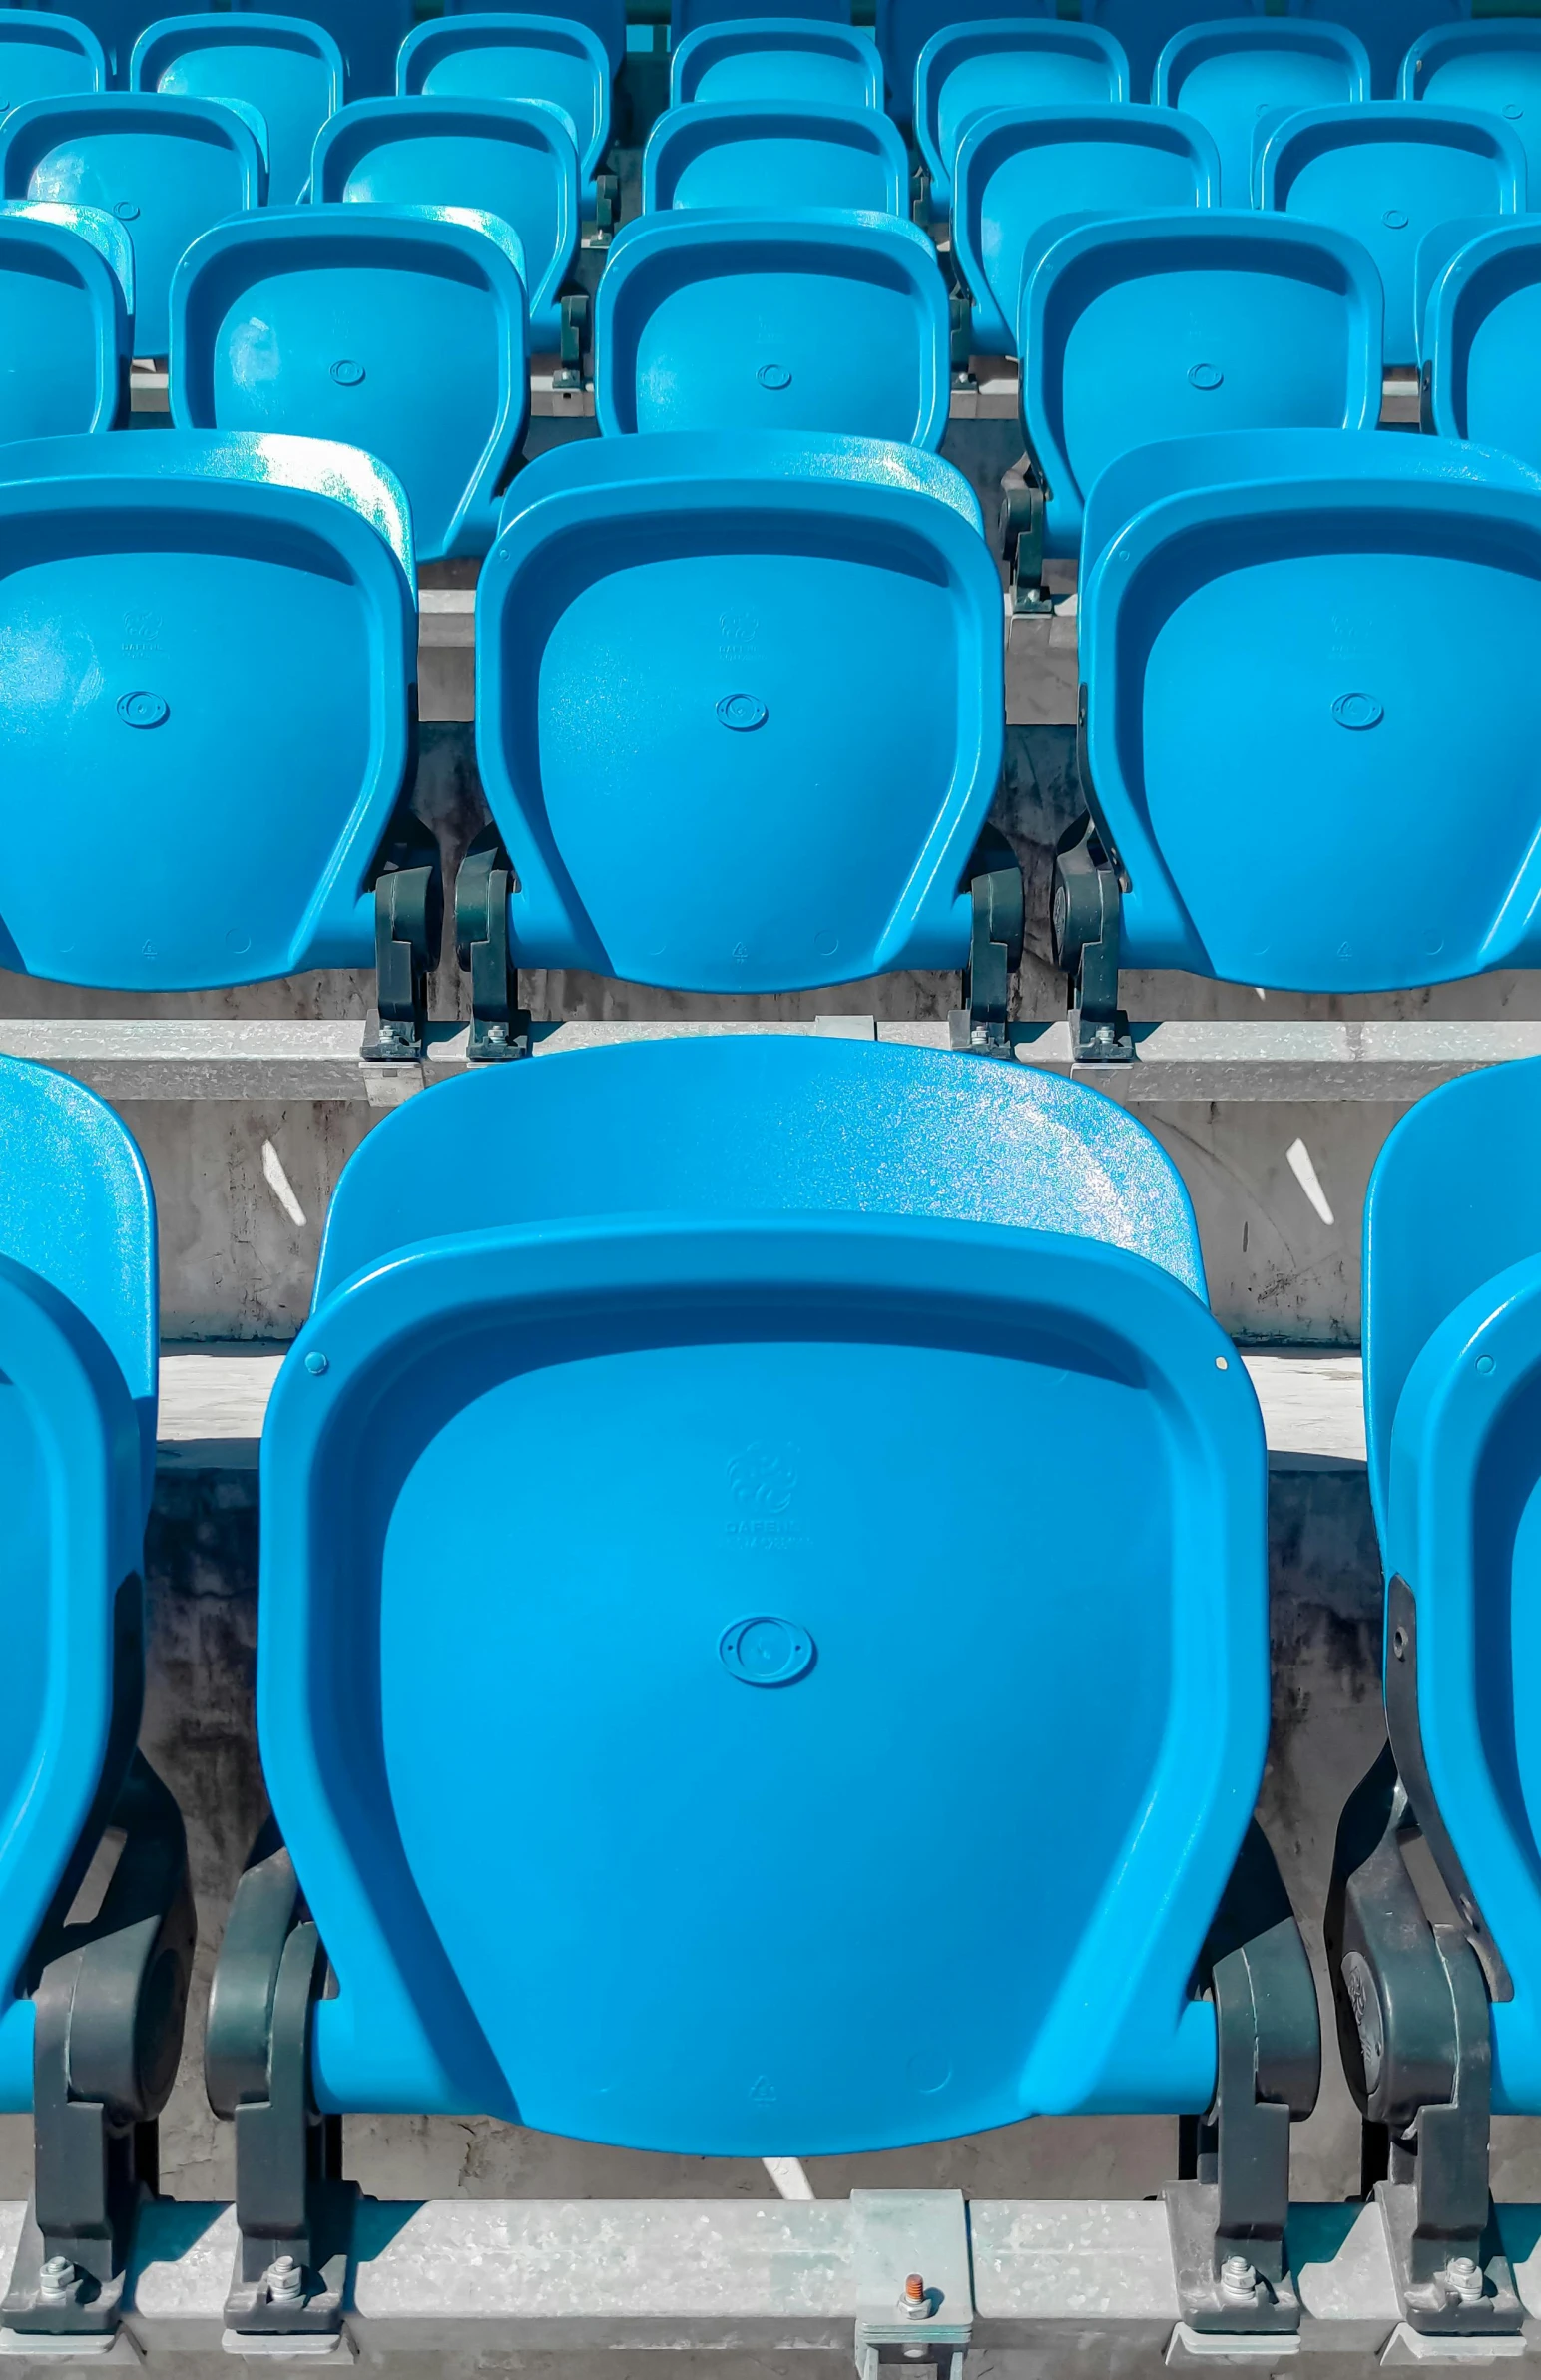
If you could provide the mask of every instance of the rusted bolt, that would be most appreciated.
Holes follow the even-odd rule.
[[[929,2318],[933,2310],[933,2302],[920,2274],[912,2272],[906,2276],[898,2308],[908,2319],[917,2320]]]

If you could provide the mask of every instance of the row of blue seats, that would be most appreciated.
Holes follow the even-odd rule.
[[[1385,293],[1385,354],[1398,364],[1419,358],[1420,286],[1476,227],[1527,211],[1528,169],[1524,147],[1499,115],[1407,102],[1362,102],[1270,117],[1256,172],[1260,208],[1345,231],[1369,248]],[[1219,151],[1203,125],[1179,111],[1108,103],[991,109],[968,120],[952,164],[952,263],[970,301],[966,336],[979,353],[1015,352],[1021,292],[1047,238],[1074,216],[1218,206],[1224,195]],[[168,351],[171,277],[194,239],[227,217],[259,209],[270,196],[262,123],[247,105],[167,94],[96,94],[19,104],[0,123],[0,192],[6,200],[95,207],[115,217],[133,245],[136,348],[147,355]],[[598,211],[593,141],[581,160],[562,113],[541,103],[421,96],[354,103],[330,117],[315,140],[308,185],[315,203],[468,208],[500,218],[519,239],[532,337],[543,353],[561,344],[583,214]],[[908,215],[909,163],[896,129],[876,110],[707,101],[666,111],[643,156],[643,210],[840,208]]]
[[[1193,27],[1221,20],[1280,18],[1328,22],[1346,27],[1368,52],[1374,96],[1393,96],[1399,67],[1411,46],[1431,30],[1473,21],[1472,0],[971,0],[970,16],[1065,19],[1094,27],[1117,44],[1129,62],[1131,91],[1142,99],[1151,93],[1160,54],[1172,39]],[[344,55],[349,97],[378,96],[393,90],[397,52],[413,28],[414,13],[438,15],[438,8],[414,12],[413,0],[305,0],[301,18],[319,26]],[[916,62],[931,35],[952,21],[958,0],[875,0],[875,45],[889,99],[901,121],[908,121]],[[112,80],[126,82],[136,44],[158,13],[154,0],[79,0],[70,17],[85,24]],[[672,48],[699,29],[765,13],[763,0],[671,0],[670,35]],[[621,68],[628,39],[625,0],[573,0],[565,11],[598,33],[615,74]],[[851,22],[851,0],[799,0],[796,16],[833,25]],[[484,13],[478,0],[441,0],[444,17]],[[1512,13],[1502,0],[1480,11],[1477,21]],[[257,0],[226,0],[237,15],[256,10]],[[207,20],[216,0],[182,13]],[[1520,0],[1513,0],[1512,14],[1528,14]],[[14,0],[18,8],[31,9],[33,0]]]
[[[976,497],[953,467],[913,448],[766,433],[592,439],[545,454],[514,480],[477,593],[476,749],[492,824],[458,872],[454,938],[472,984],[474,1058],[513,1058],[529,1046],[518,969],[574,969],[686,993],[786,994],[908,970],[965,971],[958,1039],[1001,1052],[1024,928],[1022,876],[990,819],[1004,758],[1002,595]],[[1051,926],[1084,1059],[1130,1057],[1120,968],[1165,969],[1293,993],[1377,994],[1538,963],[1541,851],[1532,657],[1541,617],[1541,477],[1507,456],[1450,441],[1323,429],[1225,433],[1133,449],[1099,475],[1086,501],[1080,604],[1085,825],[1058,855]],[[71,819],[71,869],[41,868],[29,843],[0,856],[0,964],[36,978],[144,994],[235,986],[322,967],[377,966],[382,1058],[418,1053],[443,904],[436,845],[411,815],[417,622],[409,515],[393,480],[357,449],[282,436],[166,434],[0,447],[0,750],[19,811]]]
[[[526,313],[518,245],[498,221],[445,211],[310,207],[234,218],[197,240],[179,266],[171,297],[170,413],[181,429],[318,437],[362,447],[394,473],[406,495],[419,561],[485,555],[529,424]],[[1381,288],[1370,254],[1351,238],[1286,217],[1176,210],[1061,225],[1023,286],[1021,423],[1031,471],[1007,502],[1007,545],[1023,607],[1032,608],[1045,556],[1078,557],[1088,493],[1108,465],[1142,444],[1218,430],[1377,428],[1382,386]],[[937,450],[949,423],[948,296],[930,240],[899,220],[815,210],[789,220],[705,210],[649,216],[622,230],[599,285],[593,340],[595,406],[601,434],[783,430],[872,438]],[[115,226],[85,210],[0,207],[0,311],[31,364],[0,384],[0,438],[110,429],[126,420],[129,335],[121,282],[110,261]],[[1442,227],[1423,242],[1427,428],[1541,465],[1541,434],[1531,397],[1541,301],[1541,218],[1525,216],[1481,232],[1446,258]]]
[[[912,2146],[1044,2114],[1180,2113],[1181,2312],[1212,2343],[1299,2328],[1287,2239],[1290,2124],[1314,2104],[1322,2059],[1315,1989],[1294,1915],[1256,1821],[1270,1722],[1266,1442],[1249,1375],[1210,1312],[1194,1213],[1171,1158],[1129,1114],[1078,1083],[896,1047],[767,1037],[663,1042],[559,1057],[438,1087],[387,1118],[346,1165],[330,1207],[310,1317],[281,1370],[262,1432],[257,1728],[271,1809],[228,1918],[203,2045],[211,2103],[235,2123],[240,2251],[226,2310],[236,2340],[336,2332],[345,2314],[351,2196],[340,2156],[343,2114],[489,2115],[563,2136],[698,2156],[800,2156]],[[1530,1624],[1541,1360],[1541,1061],[1449,1084],[1393,1130],[1370,1185],[1364,1254],[1368,1468],[1387,1586],[1386,1748],[1345,1812],[1326,1918],[1344,2056],[1414,2331],[1518,2339],[1522,2317],[1488,2194],[1490,2112],[1541,2114],[1541,1897]],[[155,1214],[144,1161],[112,1111],[67,1078],[0,1060],[0,1422],[9,1509],[0,1574],[0,2108],[34,2113],[37,2188],[3,2313],[24,2342],[110,2334],[125,2307],[130,2241],[182,2036],[194,1931],[180,1812],[134,1747],[142,1683],[141,1580],[157,1412]],[[876,1960],[860,1910],[889,1908],[896,1878],[947,1884],[948,1956]],[[989,1438],[992,1482],[1033,1524],[994,1538],[974,1466],[936,1460],[936,1415],[964,1411]],[[968,1760],[915,1758],[918,1670],[930,1710],[968,1713]],[[107,1823],[125,1843],[98,1914],[71,1925],[70,1900]],[[1430,1925],[1403,1852],[1421,1830],[1459,1917]],[[1067,1416],[1095,1474],[1096,1526],[1065,1474]],[[445,1478],[489,1485],[446,1522]]]

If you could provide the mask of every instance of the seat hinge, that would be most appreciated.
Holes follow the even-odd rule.
[[[1069,978],[1071,1057],[1078,1064],[1128,1063],[1136,1057],[1127,1015],[1119,1005],[1119,984],[1122,888],[1117,864],[1094,820],[1089,816],[1070,829],[1055,854],[1050,934],[1055,962]]]
[[[1003,476],[997,538],[1002,556],[1008,567],[1011,606],[1014,616],[1031,617],[1052,613],[1052,598],[1044,579],[1044,544],[1048,490],[1032,457],[1024,457],[1021,463]]]
[[[361,1055],[369,1063],[413,1062],[423,1058],[427,1027],[428,982],[440,959],[443,921],[443,882],[438,848],[427,828],[410,815],[385,847],[381,871],[373,884],[378,1028],[366,1034]]]
[[[173,1797],[138,1751],[106,1823],[125,1837],[95,1918],[62,1927],[34,1991],[34,2096],[35,2185],[0,2316],[10,2351],[24,2353],[27,2342],[111,2338],[123,2312],[132,2233],[141,2208],[159,2192],[158,2120],[172,2089],[180,2055],[196,1933],[183,1820]]]
[[[560,301],[561,322],[559,367],[552,377],[553,390],[572,392],[583,388],[583,345],[591,315],[591,300],[586,292],[574,292],[563,296]]]
[[[854,2357],[859,2380],[876,2380],[879,2365],[899,2363],[916,2374],[933,2365],[936,2380],[962,2380],[964,2358],[972,2337],[974,2315],[967,2213],[961,2192],[941,2190],[854,2190],[850,2199],[856,2302]]]
[[[1508,1996],[1509,1980],[1430,1801],[1416,1709],[1416,1607],[1406,1581],[1394,1577],[1387,1586],[1386,1703],[1392,1738],[1349,1801],[1339,1826],[1324,1929],[1344,2067],[1364,2124],[1362,2189],[1380,2211],[1404,2326],[1416,2336],[1511,2339],[1522,2330],[1523,2312],[1498,2234],[1490,2193],[1491,1996]],[[1467,1923],[1459,1927],[1431,1922],[1416,1889],[1401,1846],[1422,1834]]]
[[[989,828],[975,851],[970,872],[971,925],[969,958],[962,985],[963,1007],[949,1018],[951,1046],[990,1056],[1012,1057],[1009,1019],[1011,976],[1021,966],[1025,920],[1025,899],[1021,870],[1007,840],[995,830]]]
[[[342,2332],[357,2189],[341,2177],[341,2118],[317,2112],[309,2078],[309,2040],[313,2008],[323,1994],[328,1967],[317,1931],[302,1907],[289,1855],[283,1847],[267,1848],[268,1831],[240,1882],[218,1963],[206,2042],[206,2081],[216,2113],[235,2118],[238,2248],[225,2314],[228,2344],[239,2353],[245,2340],[323,2336]]]
[[[608,172],[599,172],[595,178],[596,206],[596,231],[604,237],[613,233],[618,220],[620,199],[618,176]]]
[[[956,290],[949,294],[950,358],[952,384],[954,388],[973,389],[977,384],[971,369],[972,328],[972,310],[971,301],[966,291]]]
[[[454,899],[458,963],[470,979],[472,1014],[467,1056],[472,1063],[494,1063],[530,1055],[531,1018],[519,1005],[517,966],[509,934],[508,911],[516,880],[495,828],[488,828],[474,841],[460,867]]]
[[[1298,2332],[1301,2311],[1286,2259],[1291,2123],[1314,2107],[1320,2080],[1319,2018],[1308,1958],[1266,1839],[1254,1820],[1249,1829],[1206,1951],[1205,1973],[1216,2024],[1216,2088],[1209,2113],[1181,2124],[1182,2178],[1164,2191],[1183,2330],[1195,2335],[1275,2336]]]

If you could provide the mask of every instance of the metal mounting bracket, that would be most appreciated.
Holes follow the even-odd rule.
[[[854,2357],[859,2380],[876,2380],[879,2364],[933,2365],[937,2380],[962,2380],[963,2359],[972,2337],[974,2314],[966,2207],[960,2191],[865,2191],[851,2192],[856,2301]]]

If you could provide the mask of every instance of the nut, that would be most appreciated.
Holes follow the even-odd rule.
[[[302,2296],[304,2285],[303,2271],[292,2256],[285,2254],[275,2259],[266,2269],[264,2280],[270,2301],[277,2303],[293,2303]]]
[[[909,2320],[929,2319],[934,2309],[931,2295],[927,2290],[920,2274],[911,2272],[906,2277],[897,2309]]]
[[[61,2255],[56,2255],[47,2259],[41,2267],[39,2293],[46,2302],[61,2303],[68,2297],[77,2280],[77,2269],[73,2261]]]
[[[1257,2279],[1255,2268],[1239,2253],[1225,2258],[1220,2271],[1220,2284],[1223,2295],[1234,2302],[1251,2302],[1256,2295]]]

